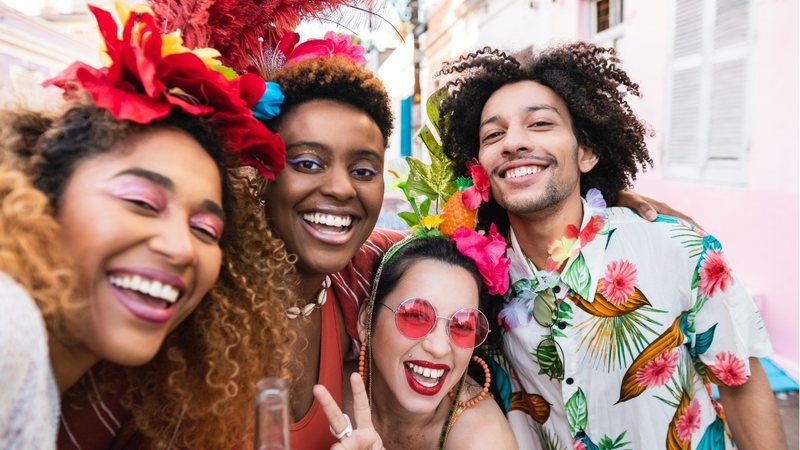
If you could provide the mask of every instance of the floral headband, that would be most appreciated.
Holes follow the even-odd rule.
[[[255,167],[265,178],[272,179],[285,166],[285,147],[280,137],[267,129],[257,118],[274,110],[276,94],[276,85],[271,87],[259,76],[252,74],[238,75],[218,63],[219,52],[209,48],[191,50],[184,46],[179,32],[162,35],[157,27],[153,13],[147,8],[139,7],[134,11],[119,2],[117,8],[123,26],[121,34],[110,12],[93,6],[89,6],[97,21],[105,46],[107,66],[99,69],[77,61],[53,78],[44,82],[44,86],[53,85],[63,89],[66,97],[80,90],[87,92],[97,106],[109,110],[117,119],[146,124],[165,117],[176,107],[189,114],[208,117],[213,121],[228,151],[238,154],[241,163]]]
[[[445,236],[452,239],[461,253],[474,261],[490,294],[503,294],[508,288],[508,269],[511,260],[505,256],[507,245],[504,239],[492,223],[487,235],[474,230],[479,205],[489,200],[490,190],[488,176],[476,159],[467,163],[467,177],[454,178],[453,162],[444,155],[442,147],[432,132],[440,135],[437,125],[438,107],[446,91],[440,89],[427,100],[429,122],[422,127],[419,134],[431,157],[431,165],[411,157],[404,158],[410,169],[406,179],[402,179],[396,172],[390,171],[398,180],[394,185],[401,190],[413,209],[398,214],[411,228],[411,238],[431,236]],[[392,257],[401,246],[395,246],[385,254],[384,262]]]

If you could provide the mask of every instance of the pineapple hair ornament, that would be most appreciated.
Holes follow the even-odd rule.
[[[489,182],[485,170],[475,161],[468,163],[467,177],[455,179],[452,161],[446,157],[436,136],[440,135],[438,127],[438,106],[448,93],[440,89],[425,102],[429,121],[420,129],[419,136],[428,149],[432,161],[429,165],[412,157],[404,158],[409,167],[408,175],[404,180],[394,171],[389,172],[398,179],[394,186],[402,191],[412,209],[398,214],[411,228],[411,233],[388,249],[377,268],[369,298],[366,305],[365,329],[365,340],[359,345],[358,372],[366,386],[369,403],[372,404],[372,330],[376,299],[384,269],[389,261],[411,242],[428,237],[448,237],[454,241],[459,252],[473,261],[489,294],[503,294],[508,288],[508,268],[511,260],[505,256],[508,245],[492,223],[488,235],[475,231],[477,207],[489,199]],[[474,354],[472,360],[481,366],[484,372],[484,384],[480,393],[465,401],[459,400],[467,378],[466,370],[449,394],[452,400],[445,424],[440,434],[438,448],[444,448],[450,430],[462,411],[475,405],[488,396],[492,377],[487,363]]]
[[[456,178],[454,174],[454,163],[445,156],[437,136],[441,135],[438,128],[438,106],[448,93],[442,88],[430,96],[426,103],[426,109],[429,120],[420,130],[419,136],[429,151],[431,163],[427,164],[413,157],[405,157],[409,170],[407,179],[398,181],[395,186],[402,191],[412,210],[397,214],[411,227],[411,237],[446,236],[455,241],[459,251],[474,261],[490,294],[504,294],[508,287],[508,268],[511,260],[505,257],[507,245],[504,238],[497,231],[493,223],[487,233],[475,231],[477,211],[480,204],[489,200],[490,192],[489,180],[484,168],[475,160],[467,162],[467,177]],[[400,247],[396,246],[388,251],[385,259],[389,259]]]

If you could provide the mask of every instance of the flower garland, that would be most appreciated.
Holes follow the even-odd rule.
[[[589,244],[605,226],[606,220],[604,211],[606,208],[606,203],[602,196],[601,192],[597,189],[592,188],[587,192],[586,199],[587,209],[586,213],[591,216],[586,225],[579,231],[575,225],[571,224],[567,226],[566,233],[561,238],[552,240],[547,246],[547,250],[549,255],[546,261],[546,270],[552,272],[556,272],[560,270],[565,261],[579,254],[582,248]]]

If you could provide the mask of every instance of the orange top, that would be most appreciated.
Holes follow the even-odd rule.
[[[330,298],[321,309],[322,316],[320,362],[318,383],[326,387],[338,405],[342,405],[343,367],[343,356],[340,341],[340,334],[335,305],[336,301]],[[297,422],[290,425],[290,441],[292,450],[316,450],[329,448],[338,441],[329,431],[329,423],[319,403],[315,397],[309,410],[304,417]]]

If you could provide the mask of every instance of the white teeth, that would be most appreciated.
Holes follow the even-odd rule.
[[[444,375],[445,371],[444,369],[438,369],[424,368],[420,366],[410,363],[406,363],[407,367],[414,372],[424,377],[436,380],[436,382]]]
[[[305,213],[303,216],[304,220],[313,223],[334,227],[348,227],[352,222],[352,217],[348,215],[346,216],[318,213]]]
[[[525,166],[521,167],[517,167],[506,172],[505,177],[507,179],[515,178],[541,172],[544,168],[540,166]]]
[[[170,302],[170,303],[174,303],[177,299],[179,291],[173,287],[168,285],[164,285],[161,291],[158,296],[158,297],[166,300]]]
[[[179,289],[171,285],[165,284],[159,281],[145,279],[138,275],[121,275],[117,276],[110,276],[108,279],[111,284],[119,288],[133,290],[168,302],[173,304],[177,300],[180,293]]]
[[[149,290],[148,288],[147,294],[151,296],[156,297],[160,295],[162,287],[162,284],[158,281],[153,281],[150,285]]]

